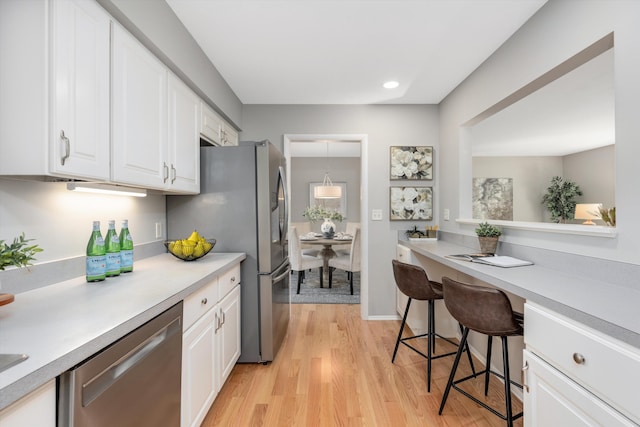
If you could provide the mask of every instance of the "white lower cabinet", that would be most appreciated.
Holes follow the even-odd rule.
[[[240,356],[241,333],[240,328],[240,270],[238,265],[184,299],[184,327],[182,357],[182,400],[181,427],[199,427]],[[232,282],[236,285],[230,289],[226,285]]]
[[[240,315],[240,287],[236,286],[220,303],[218,307],[220,314],[220,326],[217,332],[217,341],[219,345],[220,355],[220,387],[226,381],[240,355],[241,344]]]
[[[0,412],[0,426],[5,427],[24,427],[28,426],[49,427],[56,427],[56,379],[50,381],[41,387]]]
[[[524,421],[526,426],[539,426],[550,427],[554,426],[571,427],[596,426],[612,427],[621,426],[632,426],[636,425],[595,396],[544,361],[525,349],[524,357],[527,379],[527,388],[524,394]]]
[[[525,384],[524,401],[524,419],[526,427],[570,426],[638,426],[640,422],[640,409],[636,390],[640,377],[640,350],[550,310],[528,302],[525,306],[525,323],[524,380]]]
[[[182,403],[181,426],[199,426],[217,395],[219,387],[215,382],[215,345],[216,311],[212,308],[183,335],[182,388]]]

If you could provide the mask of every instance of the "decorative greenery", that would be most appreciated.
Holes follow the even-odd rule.
[[[474,229],[478,237],[498,237],[502,235],[501,231],[498,227],[488,223],[489,222],[485,222],[479,224],[478,228]]]
[[[314,223],[320,220],[329,219],[340,222],[343,221],[344,218],[340,211],[322,206],[316,205],[312,207],[307,207],[303,213],[303,216],[307,218],[310,222]]]
[[[575,198],[583,194],[578,185],[572,181],[566,180],[559,176],[554,176],[551,181],[551,185],[547,188],[547,192],[543,197],[542,202],[550,213],[552,221],[565,223],[567,219],[574,219],[574,214],[576,202]]]
[[[616,208],[614,207],[608,209],[604,207],[600,207],[598,208],[599,210],[598,215],[607,225],[615,227],[616,225]]]
[[[27,243],[33,241],[33,239],[25,239],[24,232],[20,236],[14,239],[11,245],[6,244],[4,240],[0,240],[0,270],[4,270],[7,266],[26,267],[31,265],[31,261],[35,260],[34,255],[39,252],[44,251],[36,245],[30,245]]]
[[[426,235],[426,233],[424,231],[420,230],[418,230],[417,226],[414,225],[413,229],[409,230],[408,229],[405,233],[408,237],[413,238],[418,238],[425,237]]]

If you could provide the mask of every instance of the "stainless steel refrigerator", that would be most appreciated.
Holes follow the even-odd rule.
[[[209,146],[201,148],[201,194],[193,196],[166,196],[168,238],[172,239],[187,236],[195,229],[204,237],[218,239],[214,249],[208,256],[215,256],[215,252],[246,252],[247,258],[241,263],[241,318],[242,344],[239,362],[267,362],[273,360],[286,335],[290,314],[290,269],[287,252],[286,235],[288,224],[285,177],[285,159],[278,149],[268,141],[252,142],[240,142],[238,146]]]

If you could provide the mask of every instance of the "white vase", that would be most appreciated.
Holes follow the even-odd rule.
[[[327,218],[325,218],[323,223],[321,225],[321,231],[323,235],[324,238],[333,238],[336,229],[336,225],[335,224],[331,219]]]

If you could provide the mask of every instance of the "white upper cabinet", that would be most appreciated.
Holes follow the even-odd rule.
[[[109,57],[110,17],[96,2],[76,0],[57,0],[50,2],[34,2],[0,1],[0,50],[6,60],[0,61],[0,81],[4,82],[0,99],[0,175],[49,175],[107,181],[109,177]]]
[[[164,189],[169,181],[169,166],[167,160],[167,72],[165,66],[131,35],[119,25],[114,24],[112,42],[112,128],[113,132],[112,143],[112,177],[115,182],[144,186],[149,188]]]
[[[176,77],[150,52],[136,39],[119,25],[114,24],[112,48],[112,179],[117,182],[150,188],[185,193],[199,193],[199,152],[200,100],[185,84]]]
[[[172,191],[199,193],[200,165],[199,158],[200,100],[195,93],[180,80],[171,73],[168,73],[168,123],[169,139],[168,143],[169,151],[169,187]]]
[[[238,132],[230,125],[211,108],[205,103],[201,101],[201,122],[200,135],[206,140],[216,145],[224,146],[227,145],[238,145]]]

